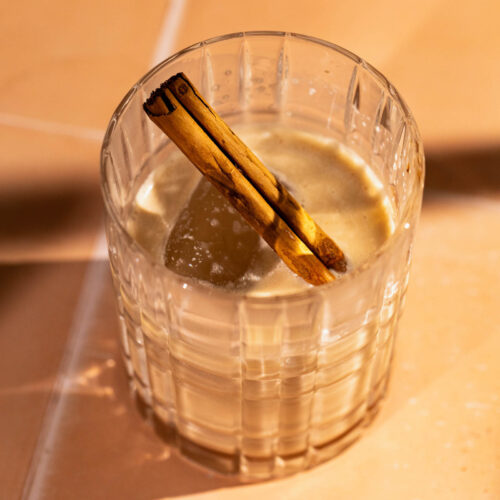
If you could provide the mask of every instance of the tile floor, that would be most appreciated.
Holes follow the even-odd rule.
[[[500,64],[500,32],[497,27],[500,8],[494,0],[352,1],[255,0],[248,2],[223,0],[117,1],[37,1],[1,2],[0,29],[0,343],[0,498],[256,498],[262,498],[491,499],[500,498],[500,315],[498,305],[500,294]],[[426,191],[405,315],[400,326],[392,384],[383,409],[364,437],[334,461],[288,479],[249,486],[215,477],[190,465],[165,448],[132,406],[115,339],[117,327],[106,264],[102,262],[102,214],[98,169],[100,142],[113,110],[127,90],[153,64],[186,45],[222,33],[255,29],[272,29],[301,32],[338,43],[366,58],[391,79],[413,110],[425,140],[428,169]],[[62,406],[56,395],[62,388],[70,395]],[[56,379],[60,370],[75,375],[69,380]]]

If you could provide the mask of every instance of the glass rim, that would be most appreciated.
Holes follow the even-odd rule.
[[[381,257],[393,244],[401,232],[406,229],[404,223],[405,215],[423,189],[425,169],[422,140],[415,120],[409,108],[397,90],[384,75],[369,63],[352,52],[334,43],[312,36],[286,31],[256,30],[230,33],[209,38],[191,45],[176,52],[150,69],[133,85],[120,102],[113,113],[106,130],[101,147],[100,166],[101,190],[107,214],[113,221],[130,246],[142,256],[144,260],[168,280],[175,282],[186,289],[199,289],[221,298],[228,298],[261,304],[271,304],[284,301],[304,300],[329,290],[347,286],[360,275],[372,268]],[[111,200],[105,166],[106,152],[119,119],[126,106],[144,84],[163,68],[185,54],[222,41],[246,37],[288,37],[300,39],[326,47],[350,59],[365,69],[387,89],[390,95],[401,107],[402,112],[411,132],[412,138],[418,145],[418,152],[421,162],[421,172],[420,181],[412,196],[407,201],[406,208],[391,234],[375,252],[357,267],[329,283],[310,287],[298,291],[278,293],[271,295],[250,295],[246,292],[235,289],[231,290],[221,288],[199,280],[177,274],[153,259],[149,253],[131,236],[119,219]]]

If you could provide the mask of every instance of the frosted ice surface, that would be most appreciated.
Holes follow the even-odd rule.
[[[244,282],[252,279],[249,272],[253,261],[261,248],[259,235],[251,228],[216,189],[206,180],[202,178],[187,204],[181,212],[169,236],[165,250],[165,264],[171,269],[179,274],[210,282],[215,285],[232,287],[239,286]]]

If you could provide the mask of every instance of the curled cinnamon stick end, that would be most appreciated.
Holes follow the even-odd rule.
[[[327,236],[288,192],[201,97],[185,75],[177,74],[152,93],[151,97],[144,103],[144,108],[150,119],[165,132],[192,162],[225,196],[230,202],[275,251],[290,269],[310,283],[316,285],[329,282],[335,279],[329,268],[342,272],[346,269],[345,257],[335,243]]]

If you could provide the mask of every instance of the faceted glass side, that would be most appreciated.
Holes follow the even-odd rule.
[[[414,231],[420,209],[424,170],[423,153],[418,131],[405,105],[385,78],[361,59],[336,46],[301,36],[282,33],[241,33],[196,44],[159,65],[133,87],[113,116],[102,150],[102,183],[107,212],[106,225],[111,271],[117,299],[123,358],[135,392],[160,433],[189,457],[216,470],[236,474],[245,479],[261,479],[289,474],[329,459],[355,440],[374,414],[387,386],[398,318],[407,287]],[[364,266],[332,284],[283,297],[251,298],[194,284],[154,262],[126,232],[127,211],[135,196],[136,182],[162,162],[167,139],[144,115],[141,104],[153,89],[179,70],[185,72],[229,122],[268,121],[309,128],[341,141],[370,164],[387,189],[394,214],[395,232],[386,244]]]

